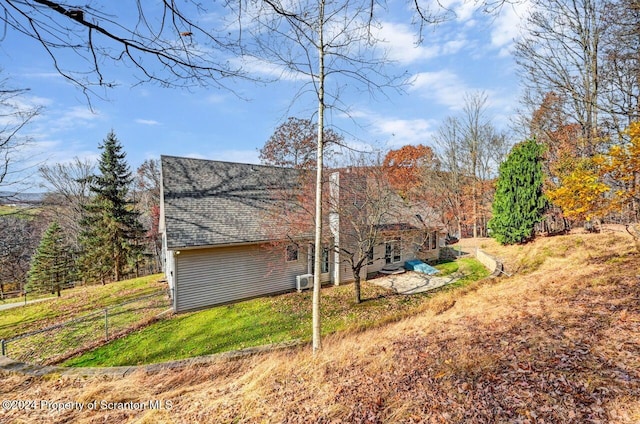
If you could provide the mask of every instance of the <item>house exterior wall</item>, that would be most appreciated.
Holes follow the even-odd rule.
[[[431,231],[427,240],[425,240],[425,245],[420,249],[416,253],[416,258],[425,261],[430,261],[439,259],[440,255],[440,248],[444,246],[444,242],[446,234],[440,231]],[[436,237],[434,242],[433,237]]]
[[[401,248],[401,257],[399,261],[393,263],[403,266],[405,261],[416,259],[425,260],[434,260],[438,259],[441,247],[444,239],[442,234],[436,232],[436,241],[435,248],[431,248],[431,244],[426,247],[420,248],[423,241],[423,236],[412,234],[408,232],[401,236],[400,244]],[[384,242],[374,247],[373,258],[374,256],[374,263],[364,266],[360,275],[363,280],[369,275],[379,272],[386,264],[385,255],[386,247]],[[350,265],[343,261],[340,264],[341,283],[346,283],[354,280],[352,271]]]
[[[296,276],[307,273],[307,253],[305,248],[299,247],[298,260],[287,262],[285,258],[285,249],[266,245],[250,245],[174,251],[173,255],[175,263],[174,311],[179,312],[204,308],[226,303],[292,290],[296,288]]]
[[[391,263],[398,265],[403,266],[405,261],[416,259],[419,254],[418,248],[422,242],[421,237],[410,233],[406,233],[401,236],[399,241],[400,249],[400,261],[394,261],[391,257]],[[386,242],[374,247],[373,258],[374,256],[374,262],[366,266],[366,273],[369,274],[379,272],[386,264],[385,254],[386,252]],[[392,242],[395,240],[388,240],[388,242]]]
[[[260,166],[169,157],[162,157],[162,170],[160,210],[160,230],[163,234],[164,271],[172,294],[174,310],[178,312],[198,309],[296,289],[296,276],[310,272],[309,241],[299,243],[298,260],[287,262],[284,245],[279,249],[266,245],[266,240],[273,236],[266,232],[259,218],[267,205],[273,204],[272,187],[288,181],[282,188],[286,190],[295,188],[298,175],[297,171]],[[342,216],[348,216],[349,204],[358,205],[367,182],[366,178],[347,169],[329,175],[330,199],[334,207],[328,209],[329,215],[325,224],[338,246],[348,243],[349,236]],[[353,281],[351,268],[336,251],[331,251],[329,261],[329,272],[323,275],[323,282],[331,281],[336,284]],[[402,243],[401,262],[411,259],[428,259],[437,257],[439,249],[417,249],[420,245],[407,236]],[[386,263],[382,259],[362,270],[362,279],[369,273],[379,271]],[[375,256],[384,258],[384,244],[378,246]]]

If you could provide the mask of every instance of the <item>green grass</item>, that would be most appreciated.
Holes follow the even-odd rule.
[[[106,308],[159,290],[166,286],[158,282],[160,274],[135,279],[95,286],[82,286],[63,291],[60,298],[55,297],[49,300],[0,311],[0,339],[6,339],[16,335],[36,330],[92,312],[97,309]]]
[[[31,219],[40,214],[41,208],[32,206],[28,207],[22,207],[6,205],[0,205],[0,216],[9,215],[13,215],[19,218],[26,219]]]
[[[458,265],[458,269],[452,272],[457,272],[463,277],[445,287],[445,290],[450,290],[465,286],[472,282],[477,281],[490,275],[490,272],[480,262],[472,258],[462,258],[454,262]]]
[[[308,342],[311,338],[311,291],[292,293],[271,297],[255,299],[235,304],[221,306],[207,310],[178,315],[151,325],[101,347],[65,362],[65,366],[114,366],[147,364],[211,354],[274,343],[299,340]],[[431,292],[408,296],[396,294],[388,290],[367,282],[362,284],[362,303],[356,305],[353,300],[353,285],[323,288],[321,297],[322,323],[323,334],[327,334],[342,331],[359,331],[412,315],[423,309],[425,304],[443,292],[465,286],[488,275],[488,271],[474,259],[463,258],[456,262],[439,264],[438,268],[444,273],[459,272],[463,277],[451,285]]]
[[[459,267],[459,263],[457,261],[451,260],[446,260],[448,261],[443,261],[438,263],[433,266],[441,272],[437,275],[440,276],[446,276],[452,274],[457,271],[458,271]]]

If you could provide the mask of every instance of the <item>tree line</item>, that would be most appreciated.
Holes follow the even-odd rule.
[[[112,130],[99,146],[101,154],[97,164],[77,158],[70,162],[43,166],[38,170],[47,192],[41,203],[28,214],[12,213],[0,217],[0,225],[12,229],[2,232],[0,243],[4,248],[0,266],[3,292],[7,283],[12,283],[10,289],[57,293],[65,286],[79,283],[84,284],[104,283],[161,271],[161,248],[158,229],[159,213],[160,179],[159,166],[157,160],[146,160],[133,175],[129,167],[121,144]]]

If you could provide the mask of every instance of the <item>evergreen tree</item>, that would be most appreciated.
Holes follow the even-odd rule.
[[[125,158],[126,154],[112,130],[99,148],[103,150],[98,165],[100,174],[93,177],[90,188],[92,198],[85,207],[86,215],[81,224],[83,228],[80,239],[82,248],[81,264],[84,280],[100,281],[104,284],[107,280],[120,281],[127,267],[134,265],[139,255],[139,241],[143,231],[138,219],[138,214],[132,206],[128,199],[129,188],[133,179]]]
[[[496,191],[492,207],[494,215],[488,224],[494,238],[501,244],[511,244],[529,241],[534,237],[534,225],[543,219],[543,214],[547,205],[547,201],[543,193],[542,148],[533,138],[514,147],[504,162],[500,165]]]
[[[44,234],[36,251],[31,261],[26,291],[50,291],[60,296],[61,286],[70,279],[73,272],[72,260],[69,247],[65,240],[62,228],[54,221],[48,228]]]

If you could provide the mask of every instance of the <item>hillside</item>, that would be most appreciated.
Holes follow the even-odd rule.
[[[600,234],[580,234],[540,239],[527,246],[500,247],[490,240],[475,241],[502,258],[511,277],[478,284],[459,293],[444,292],[434,298],[432,305],[418,316],[380,328],[350,335],[326,338],[322,353],[312,358],[309,348],[276,352],[235,360],[152,373],[140,371],[125,377],[28,377],[1,373],[0,399],[37,400],[30,411],[0,410],[0,422],[249,422],[314,422],[373,423],[384,422],[485,423],[504,422],[573,423],[598,422],[640,423],[640,255],[635,251],[631,239],[619,231]],[[78,403],[62,412],[38,401]],[[97,410],[86,410],[92,401],[97,401]]]

